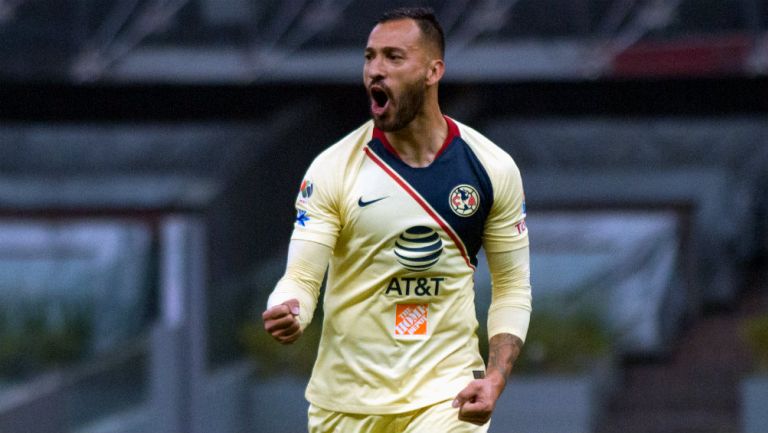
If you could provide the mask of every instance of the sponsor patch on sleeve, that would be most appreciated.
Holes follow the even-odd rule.
[[[299,226],[305,227],[307,222],[311,219],[308,215],[307,211],[301,209],[297,211],[296,222]]]
[[[517,233],[517,234],[521,234],[525,232],[527,229],[526,221],[524,220],[522,220],[522,221],[516,224],[515,226]]]
[[[307,203],[308,199],[311,197],[314,190],[314,183],[310,180],[306,179],[302,181],[300,187],[300,191],[297,199],[299,203],[303,204]]]
[[[394,335],[398,337],[426,337],[428,329],[428,314],[429,304],[426,303],[422,304],[396,304],[394,328]]]

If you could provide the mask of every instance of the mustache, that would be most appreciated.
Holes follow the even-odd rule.
[[[383,81],[383,79],[374,79],[368,84],[368,88],[369,92],[370,90],[373,86],[377,86],[381,88],[383,90],[388,93],[390,93],[390,89],[389,88]]]

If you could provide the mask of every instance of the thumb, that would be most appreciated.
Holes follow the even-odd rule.
[[[471,383],[461,391],[452,402],[452,407],[457,408],[461,407],[465,403],[472,400],[476,394],[473,388],[472,383]]]
[[[300,305],[298,300],[294,299],[291,299],[284,302],[282,304],[288,306],[290,311],[292,315],[297,316],[299,315],[300,311]]]

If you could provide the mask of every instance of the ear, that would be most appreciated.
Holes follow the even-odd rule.
[[[429,62],[426,78],[426,85],[431,86],[437,84],[441,79],[444,74],[445,70],[445,65],[443,59],[434,59]]]

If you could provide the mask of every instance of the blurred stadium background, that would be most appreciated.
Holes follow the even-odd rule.
[[[272,343],[261,330],[259,315],[282,269],[294,214],[292,204],[302,175],[314,155],[368,118],[361,80],[362,50],[373,21],[387,8],[407,4],[433,5],[448,34],[447,74],[440,90],[444,112],[481,130],[512,154],[524,174],[532,239],[533,322],[525,354],[497,409],[490,432],[707,432],[766,432],[768,423],[768,0],[447,0],[443,2],[343,0],[0,0],[0,432],[252,432],[293,433],[305,431],[306,404],[301,397],[320,332],[315,323],[300,343],[287,349]],[[483,323],[490,296],[487,271],[477,276],[478,315]]]

